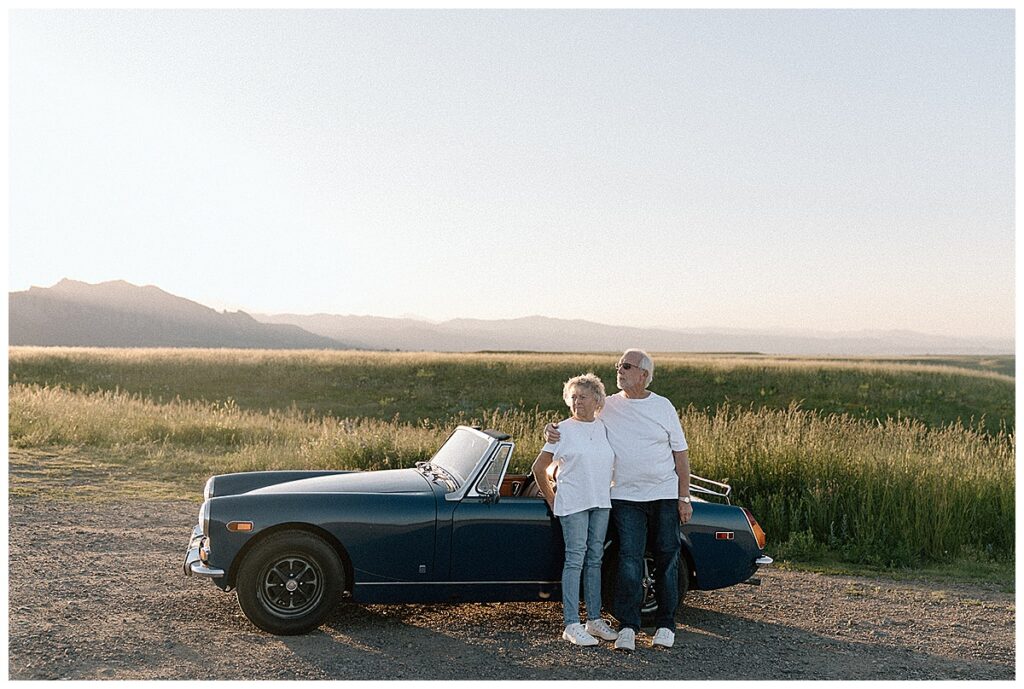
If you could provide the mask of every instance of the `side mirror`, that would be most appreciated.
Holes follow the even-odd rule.
[[[478,494],[484,498],[484,502],[489,504],[497,501],[499,492],[497,488],[493,486],[478,486],[477,489]]]

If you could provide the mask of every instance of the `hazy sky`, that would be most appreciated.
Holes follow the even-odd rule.
[[[1014,14],[1006,9],[985,11],[698,11],[20,11],[10,14],[10,290],[50,285],[62,278],[151,284],[211,306],[249,311],[500,318],[538,314],[636,326],[913,330],[958,336],[1014,336]]]

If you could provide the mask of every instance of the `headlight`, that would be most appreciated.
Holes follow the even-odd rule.
[[[198,521],[202,528],[203,535],[209,536],[209,524],[210,504],[208,500],[204,500],[199,510]]]
[[[204,500],[207,500],[214,496],[214,485],[215,477],[210,477],[206,483],[204,489],[203,494]]]

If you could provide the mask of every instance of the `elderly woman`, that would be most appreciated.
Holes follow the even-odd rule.
[[[531,469],[544,498],[561,524],[565,546],[565,557],[562,575],[562,599],[565,628],[561,637],[575,645],[590,646],[599,644],[597,639],[614,640],[618,635],[601,616],[601,562],[611,506],[610,499],[614,454],[608,442],[604,425],[596,416],[605,401],[605,389],[600,379],[592,373],[570,378],[564,385],[563,398],[571,412],[571,418],[559,423],[560,437],[558,443],[546,443]],[[581,573],[583,580],[587,620],[585,625],[580,622],[579,599]],[[550,483],[548,469],[553,463],[558,469],[556,493]]]

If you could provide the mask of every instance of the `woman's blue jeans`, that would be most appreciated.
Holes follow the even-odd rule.
[[[614,613],[621,626],[639,630],[641,622],[640,610],[642,599],[643,556],[648,540],[648,530],[652,532],[651,546],[655,569],[655,588],[658,610],[655,626],[675,630],[675,613],[679,603],[678,574],[680,543],[678,501],[673,499],[638,502],[612,499],[612,515],[618,534],[619,549],[618,572],[614,604]]]
[[[601,603],[601,564],[610,512],[609,508],[593,508],[559,517],[565,545],[565,557],[562,575],[562,597],[564,621],[566,626],[581,622],[579,611],[579,592],[582,572],[587,620],[600,619]]]

